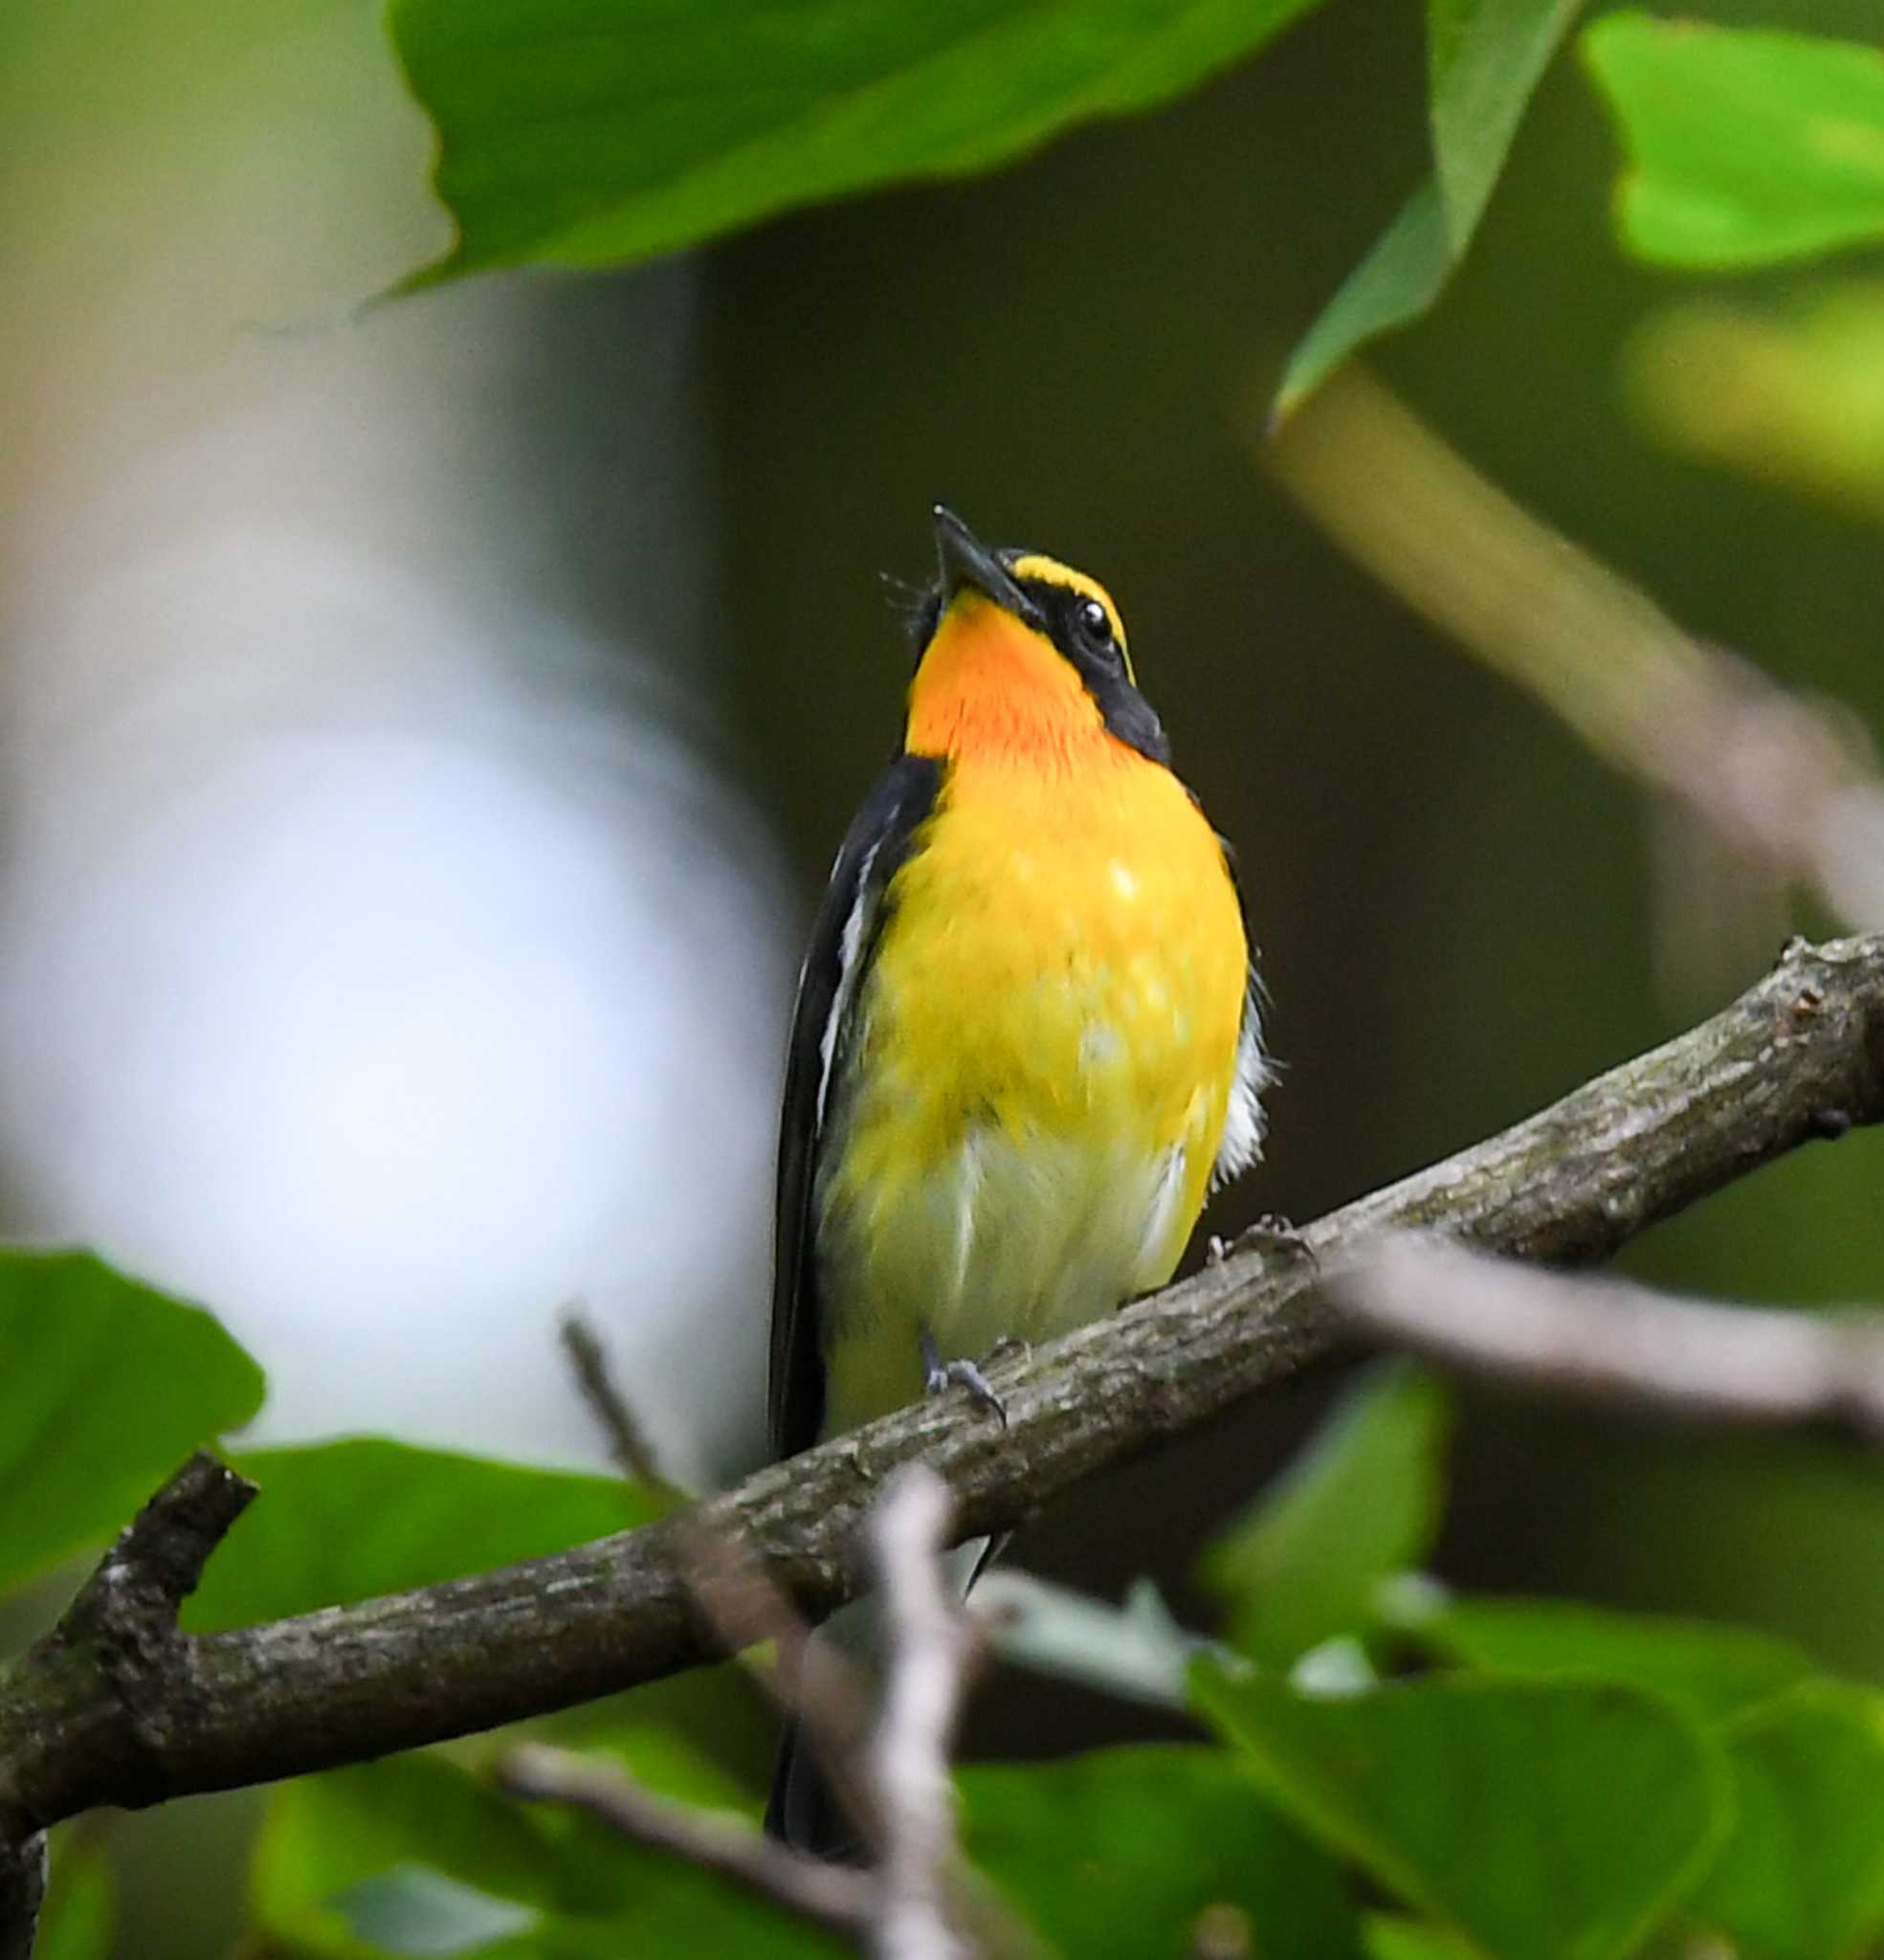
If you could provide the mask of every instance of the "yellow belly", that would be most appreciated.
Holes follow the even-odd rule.
[[[827,1433],[854,1425],[920,1392],[920,1332],[927,1327],[944,1355],[978,1357],[1003,1338],[1047,1339],[1169,1279],[1202,1207],[1224,1126],[1247,985],[1248,953],[1238,906],[1216,838],[1174,776],[1124,751],[1076,779],[963,760],[954,765],[936,816],[891,888],[891,913],[858,1007],[858,1031],[834,1095],[815,1202],[828,1373]]]

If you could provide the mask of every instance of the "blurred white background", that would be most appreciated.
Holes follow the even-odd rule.
[[[195,47],[178,11],[23,10],[0,23],[0,106],[18,150],[0,176],[0,242],[11,278],[0,329],[0,1193],[11,1232],[91,1243],[144,1276],[211,1305],[270,1371],[269,1440],[364,1430],[560,1462],[601,1459],[554,1340],[560,1310],[583,1303],[668,1468],[685,1478],[727,1475],[758,1454],[775,1083],[790,981],[781,875],[765,835],[713,764],[708,590],[714,519],[703,491],[684,265],[624,282],[491,282],[363,313],[356,304],[443,245],[442,218],[420,195],[426,132],[384,57],[374,7],[262,0],[240,17],[213,0]]]

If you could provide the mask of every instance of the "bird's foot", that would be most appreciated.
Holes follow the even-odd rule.
[[[975,1362],[965,1359],[943,1360],[932,1335],[925,1327],[920,1338],[925,1394],[936,1397],[952,1387],[963,1387],[978,1405],[996,1415],[1004,1429],[1008,1425],[1006,1405],[990,1385],[982,1370]],[[997,1344],[996,1353],[1008,1343]]]
[[[1302,1260],[1319,1267],[1319,1258],[1313,1246],[1301,1231],[1280,1214],[1267,1214],[1257,1219],[1239,1236],[1237,1245]]]

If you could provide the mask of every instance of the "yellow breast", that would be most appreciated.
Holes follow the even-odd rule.
[[[890,890],[890,914],[865,991],[817,1198],[826,1272],[831,1427],[848,1426],[916,1392],[916,1328],[927,1325],[945,1352],[978,1355],[1005,1335],[1041,1338],[1101,1313],[1170,1277],[1206,1195],[1233,1078],[1249,961],[1241,915],[1217,838],[1174,775],[1103,736],[1075,768],[1042,768],[1035,758],[957,756],[934,815]],[[874,1338],[847,1348],[846,1328],[867,1314]],[[883,1338],[890,1318],[907,1325],[907,1339]]]

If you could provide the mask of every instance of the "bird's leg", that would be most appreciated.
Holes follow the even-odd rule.
[[[920,1331],[920,1349],[926,1395],[939,1395],[952,1386],[964,1387],[976,1403],[997,1415],[1005,1429],[1008,1419],[1005,1404],[992,1389],[982,1370],[974,1362],[966,1359],[943,1360],[932,1333],[925,1325]]]

